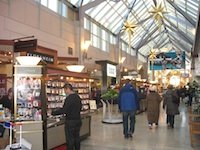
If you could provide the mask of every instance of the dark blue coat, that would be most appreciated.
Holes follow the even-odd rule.
[[[129,111],[133,111],[139,109],[139,102],[138,98],[137,94],[138,95],[136,90],[132,85],[128,83],[129,84],[127,84],[123,87],[121,89],[119,95],[119,103],[118,103],[120,111],[124,112]]]

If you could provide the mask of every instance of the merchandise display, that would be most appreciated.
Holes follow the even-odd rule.
[[[78,79],[80,80],[73,79],[75,80],[68,82],[73,85],[74,91],[76,91],[77,92],[82,100],[82,109],[81,114],[84,114],[89,112],[89,84],[88,82],[83,80],[84,79]]]
[[[42,120],[41,103],[42,98],[41,93],[41,74],[30,75],[28,74],[16,74],[15,78],[15,82],[16,106],[17,106],[16,113],[16,119],[19,120],[38,120],[36,121]],[[16,71],[18,68],[20,73],[20,67],[19,67],[17,67]],[[34,69],[33,66],[32,68],[28,68],[30,69]]]
[[[47,100],[47,116],[50,116],[51,115],[51,111],[54,109],[61,108],[63,106],[65,98],[64,89],[62,87],[64,86],[64,82],[62,81],[48,80],[46,84],[46,88]]]
[[[70,83],[73,87],[74,91],[78,93],[81,99],[82,104],[81,117],[82,121],[82,125],[80,133],[81,139],[84,139],[90,136],[90,130],[91,125],[90,124],[91,116],[89,116],[90,109],[89,104],[89,89],[90,83],[89,85],[89,80],[86,79],[81,77],[71,77],[67,76],[55,75],[48,74],[48,76],[46,82],[47,110],[47,145],[48,149],[51,149],[61,145],[65,143],[65,139],[64,128],[65,118],[63,117],[64,115],[51,116],[51,112],[55,110],[63,107],[64,101],[66,97],[66,95],[63,87],[65,83]],[[77,75],[76,73],[75,76]]]
[[[51,116],[51,112],[55,109],[61,108],[63,106],[66,96],[63,87],[65,83],[65,82],[69,82],[73,87],[75,92],[77,92],[82,100],[82,109],[81,114],[85,114],[89,112],[89,82],[83,79],[73,78],[74,79],[70,78],[67,77],[66,80],[62,80],[58,79],[48,80],[46,83],[47,102],[47,116],[49,117]]]

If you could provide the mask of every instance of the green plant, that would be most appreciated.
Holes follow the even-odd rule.
[[[118,97],[118,92],[113,89],[111,89],[107,90],[104,94],[102,94],[101,98],[104,100],[116,100]]]

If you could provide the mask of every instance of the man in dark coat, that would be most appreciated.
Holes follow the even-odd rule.
[[[67,150],[80,150],[80,129],[82,124],[81,119],[80,112],[82,107],[81,100],[81,99],[78,94],[73,91],[73,88],[71,84],[66,83],[64,86],[65,94],[66,92],[67,96],[64,103],[63,108],[57,110],[52,112],[52,115],[55,115],[66,114],[65,129],[66,142],[67,146]]]
[[[133,132],[134,134],[135,126],[135,118],[136,112],[139,106],[139,103],[136,89],[130,84],[130,80],[126,80],[125,86],[121,88],[119,95],[119,101],[118,103],[120,111],[123,113],[123,129],[124,137],[126,138],[130,137],[131,139]],[[128,117],[130,120],[130,125],[128,128]]]
[[[178,95],[174,89],[173,91],[173,87],[174,86],[170,85],[169,84],[168,89],[165,95],[164,96],[163,108],[167,107],[166,108],[167,120],[167,124],[171,126],[173,129],[174,127],[174,119],[175,115],[178,115],[179,113],[178,106],[179,108],[179,99]]]

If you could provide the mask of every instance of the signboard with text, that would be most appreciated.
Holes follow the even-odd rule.
[[[115,65],[107,64],[107,76],[110,77],[116,77],[116,66]]]
[[[28,56],[32,56],[39,57],[44,61],[47,63],[52,64],[54,63],[54,56],[52,56],[50,55],[37,52],[27,52],[26,56],[27,55]]]
[[[33,51],[37,49],[37,39],[32,39],[34,40],[21,41],[15,42],[14,45],[14,52],[30,51]]]
[[[150,67],[149,65],[150,70],[156,70],[173,69],[184,69],[185,67],[185,52],[168,52],[166,53],[161,53],[157,54],[155,60],[154,58],[152,62],[150,62]]]

